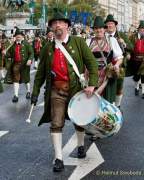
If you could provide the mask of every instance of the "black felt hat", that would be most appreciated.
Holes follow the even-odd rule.
[[[24,36],[23,32],[19,30],[21,29],[17,28],[16,29],[14,36],[20,35]]]
[[[66,17],[65,16],[65,15],[56,8],[54,8],[54,12],[53,17],[49,20],[48,25],[51,26],[54,21],[59,20],[66,22],[68,25],[69,26],[71,26],[71,21]]]
[[[115,20],[113,15],[111,14],[109,14],[106,19],[104,23],[106,24],[108,22],[114,22],[116,26],[118,24],[119,23]]]
[[[93,28],[105,28],[107,26],[105,26],[103,18],[100,16],[96,16],[94,22]]]

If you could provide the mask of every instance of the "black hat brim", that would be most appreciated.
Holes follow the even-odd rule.
[[[105,26],[93,26],[93,29],[103,28],[106,29],[107,28],[106,24]]]
[[[140,26],[136,29],[144,28],[144,26]]]
[[[58,21],[57,20],[66,22],[68,25],[69,26],[71,26],[71,21],[68,19],[62,18],[56,19],[52,18],[54,19],[49,20],[48,25],[51,26],[54,21]]]
[[[22,33],[18,33],[14,34],[14,38],[15,37],[18,35],[24,36],[24,34]]]
[[[108,20],[104,22],[106,24],[108,22],[114,22],[116,26],[117,24],[118,26],[118,22],[114,20]]]

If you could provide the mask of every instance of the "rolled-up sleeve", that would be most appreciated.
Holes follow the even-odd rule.
[[[113,51],[113,58],[116,60],[122,59],[123,57],[123,53],[116,39],[117,38],[111,37],[110,36],[110,41],[111,47]]]

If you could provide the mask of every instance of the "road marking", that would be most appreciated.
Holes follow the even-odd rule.
[[[68,180],[72,180],[74,179],[79,180],[84,177],[93,170],[97,167],[104,162],[104,160],[95,143],[92,143],[92,144],[88,150],[87,153],[87,157],[83,159],[73,158],[69,157],[69,156],[73,150],[77,147],[77,138],[75,133],[64,147],[63,149],[64,159],[64,164],[67,165],[75,165],[77,166],[71,175],[68,179]]]
[[[0,138],[9,132],[10,131],[0,131]]]

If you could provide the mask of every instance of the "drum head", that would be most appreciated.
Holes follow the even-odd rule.
[[[69,103],[68,108],[68,113],[69,117],[73,123],[77,124],[75,125],[83,126],[87,125],[96,119],[98,115],[100,105],[99,98],[95,95],[91,96],[93,97],[88,98],[84,92],[85,91],[81,91],[72,97],[72,98]]]

